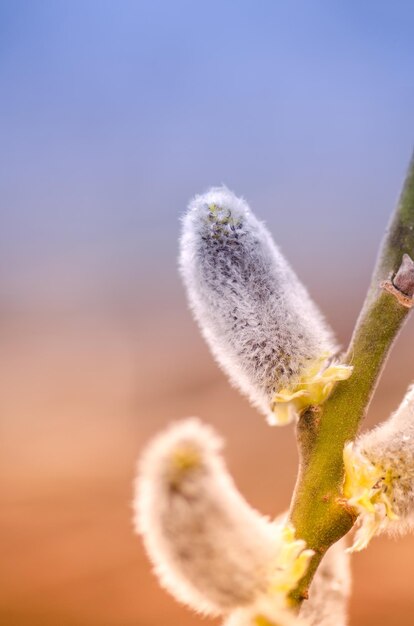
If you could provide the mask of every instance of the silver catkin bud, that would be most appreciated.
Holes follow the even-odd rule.
[[[274,538],[273,526],[266,519],[250,507],[237,490],[223,463],[220,453],[222,442],[212,429],[195,419],[189,419],[174,425],[150,443],[141,460],[134,503],[136,529],[142,535],[147,552],[162,585],[178,600],[185,603],[197,611],[212,615],[225,614],[238,607],[251,604],[259,594],[265,592],[269,577],[269,568],[278,545]]]
[[[235,610],[225,621],[223,626],[255,626],[259,624],[265,626],[347,626],[347,605],[350,592],[350,572],[349,555],[346,551],[346,540],[342,539],[331,547],[324,557],[315,575],[310,588],[309,599],[304,602],[298,616],[294,614],[287,608],[286,603],[281,603],[280,598],[269,595],[259,596],[251,606]]]
[[[284,423],[290,421],[305,407],[324,400],[321,390],[326,394],[330,392],[334,381],[347,378],[351,370],[347,366],[327,367],[337,347],[331,331],[305,289],[275,244],[264,224],[257,220],[244,200],[237,197],[224,186],[194,197],[184,218],[180,249],[180,267],[193,313],[214,356],[231,380],[267,417],[270,423]]]
[[[234,611],[224,622],[222,626],[311,626],[308,621],[280,604],[280,603],[271,598],[265,596],[259,598],[252,606]]]
[[[354,443],[350,443],[345,447],[344,456],[346,475],[344,487],[344,494],[359,513],[359,527],[353,549],[357,551],[366,547],[371,537],[384,531],[401,533],[413,528],[414,524],[414,385],[408,391],[400,406],[387,421],[359,437]]]

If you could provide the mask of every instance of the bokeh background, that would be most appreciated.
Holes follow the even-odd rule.
[[[222,182],[246,198],[270,230],[346,345],[366,289],[380,238],[397,197],[412,147],[414,98],[414,7],[412,1],[259,1],[0,0],[0,178],[1,200],[0,257],[0,462],[1,500],[0,623],[5,626],[194,626],[202,622],[160,590],[131,524],[131,502],[136,460],[145,442],[169,421],[194,414],[215,425],[227,440],[226,458],[237,483],[252,504],[272,516],[288,506],[298,461],[291,428],[269,430],[264,421],[228,383],[211,358],[188,311],[176,267],[179,218],[192,194]],[[351,626],[409,626],[413,615],[414,537],[375,540],[366,552],[355,556]],[[410,322],[397,343],[371,408],[367,425],[380,421],[396,406],[414,375],[414,322]]]

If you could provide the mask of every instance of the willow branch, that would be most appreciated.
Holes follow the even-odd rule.
[[[410,310],[414,288],[414,222],[414,159],[413,155],[399,202],[385,236],[365,302],[355,328],[344,362],[353,365],[353,374],[348,380],[338,383],[330,398],[321,407],[312,407],[302,415],[298,425],[298,442],[301,460],[297,483],[291,507],[290,516],[296,530],[297,537],[305,540],[308,547],[313,549],[315,553],[308,572],[291,596],[292,604],[299,604],[307,595],[307,590],[322,557],[328,548],[350,530],[356,519],[354,511],[347,506],[342,496],[342,488],[344,476],[343,449],[346,442],[354,439],[367,410],[389,352]]]

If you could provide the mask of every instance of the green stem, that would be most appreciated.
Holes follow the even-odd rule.
[[[343,449],[346,442],[354,439],[367,410],[388,354],[410,310],[392,294],[381,288],[381,283],[393,277],[398,272],[404,252],[414,259],[414,157],[412,158],[402,193],[392,221],[387,230],[368,294],[354,332],[344,362],[353,365],[353,374],[348,380],[338,383],[329,399],[320,407],[312,407],[302,415],[298,425],[298,439],[301,461],[298,479],[291,507],[290,518],[296,530],[296,537],[306,540],[307,546],[315,550],[315,555],[305,576],[291,595],[292,604],[297,605],[306,597],[309,585],[325,551],[350,530],[356,518],[354,513],[342,499],[342,488],[344,475],[343,458]]]

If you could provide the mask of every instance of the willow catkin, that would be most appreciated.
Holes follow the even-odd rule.
[[[365,548],[373,535],[386,531],[400,533],[412,528],[414,520],[414,385],[408,391],[401,404],[388,420],[345,446],[344,455],[346,473],[344,492],[350,503],[359,513],[359,528],[353,548],[354,552]]]
[[[332,366],[330,359],[338,349],[331,331],[305,289],[275,244],[264,224],[257,220],[244,200],[237,197],[225,187],[215,188],[193,199],[184,218],[180,249],[180,267],[193,313],[214,356],[231,380],[267,417],[270,423],[284,423],[292,420],[299,411],[310,404],[322,402],[330,392],[334,381],[348,377],[351,370],[344,366]]]
[[[239,606],[253,602],[257,595],[266,590],[269,575],[268,570],[278,549],[272,525],[262,516],[250,507],[237,490],[220,457],[221,440],[212,429],[195,419],[189,419],[174,425],[158,436],[148,447],[141,461],[134,504],[136,528],[142,534],[146,549],[162,585],[180,601],[201,612],[212,614],[223,614]]]
[[[269,626],[348,626],[347,607],[350,590],[350,572],[349,555],[346,550],[346,539],[341,539],[328,550],[321,563],[312,582],[309,592],[309,599],[304,601],[298,617],[286,608],[286,604],[280,603],[280,598],[267,595],[258,597],[252,605],[236,610],[225,621],[223,626],[255,626],[259,625]]]
[[[276,600],[263,595],[251,606],[234,611],[224,622],[222,626],[310,626],[307,620],[296,614],[282,605]]]
[[[272,523],[248,505],[235,486],[225,466],[220,453],[222,441],[213,430],[196,419],[189,419],[174,425],[156,437],[148,446],[141,460],[134,501],[136,530],[142,535],[146,549],[162,585],[180,601],[201,612],[212,614],[226,614],[240,607],[248,607],[265,596],[283,605],[288,593],[306,573],[313,551],[307,549],[304,541],[296,539],[293,527],[287,523]]]

